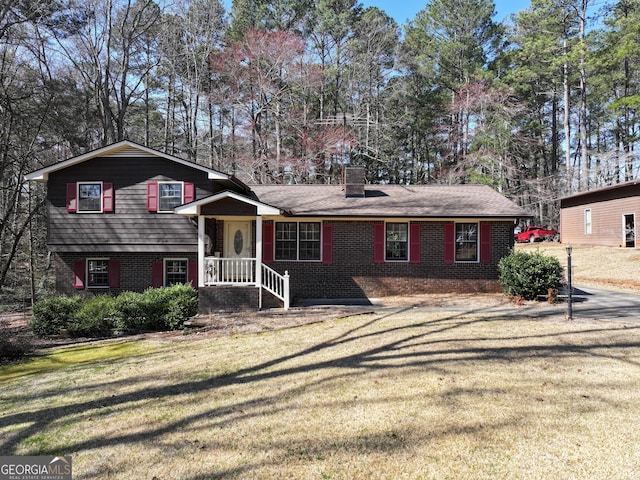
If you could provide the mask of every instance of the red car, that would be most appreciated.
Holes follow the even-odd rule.
[[[532,242],[550,240],[556,240],[558,235],[556,231],[552,229],[546,229],[541,226],[529,226],[524,228],[521,232],[514,234],[515,242]]]

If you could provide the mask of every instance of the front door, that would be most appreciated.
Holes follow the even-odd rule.
[[[252,258],[252,240],[251,236],[252,230],[252,221],[225,221],[225,232],[224,255],[225,258]]]
[[[623,220],[624,238],[625,246],[629,248],[636,248],[635,233],[635,214],[626,214],[623,216]]]

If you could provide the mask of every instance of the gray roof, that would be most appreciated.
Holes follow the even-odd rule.
[[[383,217],[417,217],[421,218],[466,217],[484,217],[521,218],[532,217],[525,210],[487,185],[457,185],[453,186],[433,185],[417,185],[413,186],[395,185],[365,185],[366,194],[364,198],[345,197],[344,186],[340,185],[256,185],[251,187],[260,202],[279,208],[294,216]]]

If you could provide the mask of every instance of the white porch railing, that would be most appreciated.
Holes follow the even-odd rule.
[[[257,259],[253,258],[234,258],[204,257],[204,282],[205,286],[223,285],[251,285],[263,288],[271,293],[275,296],[283,301],[285,311],[289,308],[290,304],[289,283],[289,276],[287,271],[283,276],[263,263],[261,267],[261,281],[262,285],[258,285],[256,277],[256,269]]]
[[[290,304],[289,289],[289,275],[287,270],[283,276],[266,265],[262,263],[262,288],[263,288],[282,300],[284,303],[284,309],[288,310]]]
[[[233,258],[205,257],[204,265],[205,279],[205,286],[229,284],[239,284],[256,285],[255,270],[256,258]]]

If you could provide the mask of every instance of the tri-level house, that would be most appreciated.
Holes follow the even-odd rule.
[[[304,299],[350,299],[433,292],[483,292],[499,290],[497,262],[513,248],[513,225],[530,214],[488,186],[472,185],[366,185],[362,167],[345,168],[344,182],[339,185],[263,185],[249,186],[234,177],[128,141],[123,141],[29,173],[26,180],[47,183],[48,245],[54,259],[57,292],[69,294],[116,293],[189,282],[198,288],[201,312],[280,305],[287,308],[292,301]]]

